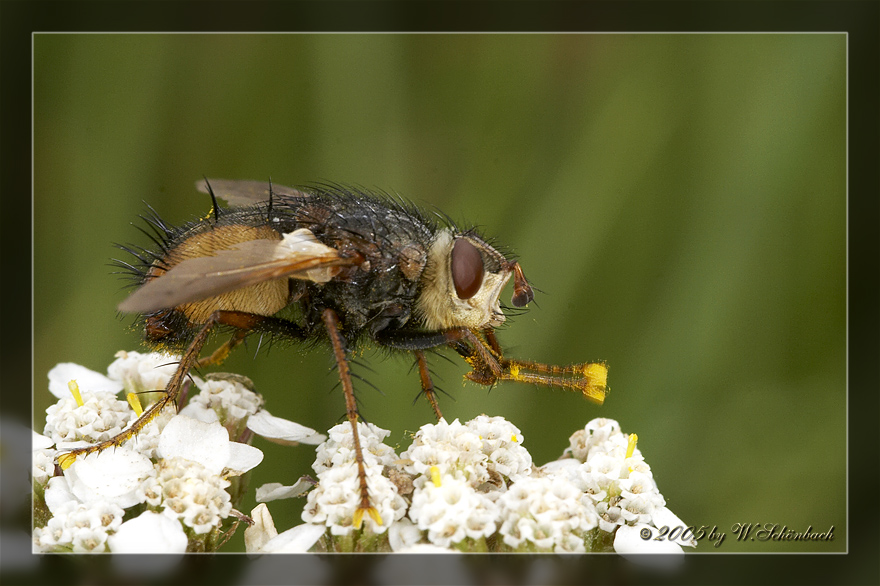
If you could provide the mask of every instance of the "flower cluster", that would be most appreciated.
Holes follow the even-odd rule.
[[[318,486],[308,494],[308,500],[303,513],[303,519],[310,523],[326,525],[333,536],[347,536],[355,529],[353,521],[360,503],[360,487],[351,424],[346,422],[336,426],[328,432],[328,440],[319,446],[313,468],[318,476]],[[390,433],[369,424],[358,423],[358,432],[372,504],[376,509],[378,519],[369,516],[363,520],[373,533],[383,533],[393,522],[405,515],[405,502],[390,479],[382,475],[385,467],[392,464],[396,457],[392,449],[381,441]]]
[[[399,454],[385,442],[391,433],[367,423],[356,423],[362,458],[358,461],[352,424],[346,421],[332,428],[327,435],[269,414],[250,380],[236,375],[210,375],[204,380],[193,376],[179,397],[180,412],[170,407],[121,445],[74,459],[61,457],[69,450],[109,439],[130,427],[142,412],[139,398],[164,389],[177,366],[178,357],[121,351],[104,376],[75,364],[60,364],[49,372],[49,389],[59,400],[48,409],[43,434],[34,433],[32,468],[34,511],[33,548],[41,552],[179,553],[186,551],[217,551],[242,519],[248,521],[244,542],[249,553],[324,551],[465,552],[683,552],[682,547],[697,545],[687,533],[677,539],[651,539],[665,527],[685,526],[668,508],[633,434],[624,434],[616,421],[597,418],[573,434],[560,459],[536,467],[518,428],[503,418],[482,415],[465,423],[445,420],[422,426]],[[248,518],[235,510],[247,485],[246,474],[263,460],[261,451],[247,444],[255,433],[283,444],[318,444],[313,468],[318,480],[303,476],[295,485],[267,484],[256,490],[258,505]],[[265,502],[306,495],[301,524],[279,533]],[[361,476],[365,477],[370,506],[365,506]]]
[[[353,522],[360,497],[350,424],[344,423],[330,430],[328,440],[318,448],[314,468],[318,475],[317,487],[309,493],[302,524],[279,535],[265,503],[253,510],[255,524],[245,532],[249,552],[312,551],[431,551],[572,552],[603,551],[633,552],[682,551],[681,545],[696,546],[693,540],[666,541],[646,540],[638,533],[647,528],[655,536],[659,528],[684,524],[667,509],[649,468],[637,446],[635,434],[624,435],[616,421],[596,418],[572,436],[562,458],[541,467],[534,466],[518,429],[502,418],[481,416],[467,423],[441,421],[423,426],[398,458],[382,441],[390,433],[370,425],[358,424],[371,504],[379,510],[382,524],[366,519],[360,528]],[[305,488],[271,486],[272,494],[300,495]]]
[[[234,490],[239,478],[262,461],[262,452],[246,443],[255,432],[290,441],[318,443],[325,438],[313,430],[273,416],[262,410],[262,400],[245,377],[214,375],[205,380],[191,377],[200,394],[192,396],[179,414],[169,406],[138,433],[118,446],[69,460],[62,457],[69,450],[107,440],[126,430],[141,414],[140,398],[152,391],[163,391],[176,369],[179,357],[155,353],[119,352],[106,376],[72,363],[60,364],[49,372],[49,389],[59,400],[48,409],[43,434],[34,433],[32,471],[34,494],[33,549],[43,552],[83,552],[164,553],[213,550],[223,543],[228,529],[237,523],[233,509],[241,495]],[[179,403],[185,403],[190,390],[185,390]],[[122,391],[129,401],[116,396]],[[249,429],[252,419],[257,431]]]

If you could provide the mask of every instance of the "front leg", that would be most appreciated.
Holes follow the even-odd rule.
[[[374,334],[374,339],[378,344],[390,348],[412,351],[416,358],[423,394],[430,404],[438,420],[443,417],[437,401],[435,388],[431,378],[424,350],[450,344],[466,335],[467,330],[463,328],[451,329],[453,330],[439,331],[397,330],[383,330]]]
[[[600,404],[604,402],[607,380],[607,365],[600,363],[584,363],[560,366],[528,361],[504,358],[493,329],[485,331],[466,330],[463,338],[450,344],[471,366],[473,370],[465,376],[477,384],[492,385],[499,380],[508,380],[561,388],[568,390],[581,392],[587,399]]]

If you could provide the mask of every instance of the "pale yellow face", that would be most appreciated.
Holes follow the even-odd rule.
[[[500,293],[512,274],[509,264],[499,252],[477,238],[466,235],[456,235],[448,228],[440,231],[431,245],[422,278],[422,288],[417,303],[418,313],[427,329],[446,329],[460,327],[480,329],[488,326],[498,327],[506,320],[499,303]],[[466,248],[469,255],[477,259],[478,267],[466,264],[465,269],[453,268],[453,250],[458,240],[465,240],[458,248]],[[468,278],[464,292],[461,280],[463,271]]]

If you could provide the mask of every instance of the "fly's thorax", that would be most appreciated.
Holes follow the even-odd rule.
[[[469,233],[454,233],[452,229],[446,228],[439,231],[431,243],[421,281],[420,291],[417,302],[417,312],[427,329],[446,329],[458,327],[481,328],[488,326],[497,327],[506,320],[499,303],[500,292],[513,273],[512,265],[503,255],[481,239]]]

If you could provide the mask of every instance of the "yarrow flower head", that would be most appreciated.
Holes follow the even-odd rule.
[[[498,551],[565,552],[650,550],[652,546],[635,544],[629,529],[658,528],[678,518],[670,514],[636,443],[635,434],[624,435],[613,420],[595,420],[573,435],[563,458],[539,468],[533,466],[520,430],[502,418],[481,416],[467,423],[441,421],[421,427],[398,459],[381,441],[389,432],[359,423],[371,502],[384,511],[382,528],[372,525],[359,529],[351,523],[360,500],[357,470],[347,422],[331,430],[329,440],[318,449],[314,468],[318,475],[317,486],[309,493],[302,519],[307,522],[279,535],[264,504],[253,511],[264,520],[249,529],[248,550],[252,552],[319,550],[380,551]],[[264,486],[262,495],[302,494],[308,483],[299,483],[295,487]],[[695,543],[691,540],[664,547],[668,550]]]
[[[541,477],[525,478],[517,482],[499,498],[502,523],[500,530],[504,543],[517,551],[570,552],[585,552],[585,540],[589,531],[598,525],[598,519],[592,504],[582,491],[564,477]]]
[[[309,495],[302,516],[307,523],[327,525],[331,536],[349,536],[356,529],[355,516],[360,504],[360,487],[354,449],[351,424],[347,422],[336,426],[328,432],[329,439],[317,448],[317,458],[313,467],[318,475],[318,485]],[[391,480],[383,475],[385,465],[394,459],[393,450],[381,441],[391,433],[369,424],[358,423],[358,429],[364,460],[364,466],[372,504],[381,523],[372,516],[364,516],[363,521],[367,532],[373,534],[383,534],[390,525],[404,515],[406,503]],[[346,550],[363,546],[348,540],[330,544],[329,548]]]
[[[255,433],[247,427],[252,417],[267,435],[316,442],[324,437],[312,430],[263,412],[262,398],[246,386],[244,377],[214,375],[206,380],[190,378],[203,393],[190,398],[191,412],[209,421],[195,419],[168,407],[134,435],[113,447],[74,458],[60,458],[73,448],[82,447],[113,438],[126,430],[142,413],[141,399],[149,391],[163,392],[180,358],[158,353],[119,352],[106,376],[72,363],[58,365],[49,372],[49,389],[59,400],[48,409],[44,434],[33,434],[34,548],[39,551],[116,552],[132,553],[216,550],[239,521],[231,519],[246,483],[239,478],[262,461],[262,452],[246,443]],[[123,518],[136,507],[142,512],[123,523]],[[234,433],[242,442],[230,441],[230,430]],[[128,401],[118,398],[119,391],[126,392]],[[187,402],[186,388],[178,402]]]

